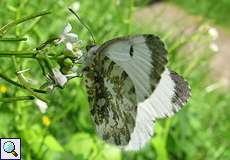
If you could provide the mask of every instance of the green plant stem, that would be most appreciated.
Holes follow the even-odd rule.
[[[1,28],[0,29],[0,36],[2,36],[6,33],[8,29],[19,24],[32,19],[42,16],[52,13],[48,11],[43,11],[43,12],[36,14],[34,14],[30,16],[24,17],[14,21],[10,22]]]
[[[134,8],[134,0],[129,0],[129,4],[130,2],[129,7],[128,20],[129,21],[128,24],[128,34],[129,34],[133,31],[131,30],[132,28],[132,15]]]
[[[21,41],[25,41],[28,39],[26,38],[20,37],[22,38],[0,38],[0,41],[6,42],[10,42]]]
[[[172,122],[172,118],[171,120],[170,118],[166,120],[166,123],[164,127],[164,133],[163,138],[165,146],[166,148],[168,141],[169,133],[171,126]]]
[[[25,87],[25,89],[27,89],[30,94],[35,97],[47,103],[47,100],[42,97],[38,94],[33,91],[33,90],[27,83],[22,76],[22,74],[21,73],[17,73],[17,76],[19,80],[23,87]]]
[[[11,57],[13,56],[17,58],[32,58],[41,59],[45,60],[47,58],[44,56],[38,56],[37,57],[38,53],[37,51],[0,51],[0,57]],[[56,59],[57,57],[57,55],[50,53],[46,53],[47,57],[52,59]]]
[[[11,103],[14,101],[23,101],[28,100],[32,100],[35,98],[32,96],[22,96],[18,97],[14,97],[4,98],[0,98],[0,102]]]
[[[39,58],[37,58],[37,61],[41,68],[43,76],[46,76],[46,72],[45,67],[44,67],[41,59]]]
[[[1,73],[0,74],[0,78],[1,78],[14,85],[21,88],[25,89],[25,87],[18,83],[12,80]],[[47,93],[47,91],[33,88],[31,88],[34,92],[41,93]]]
[[[44,59],[45,64],[47,68],[49,71],[50,72],[52,72],[52,69],[55,68],[50,60],[50,57],[49,59],[48,55],[45,54]]]
[[[0,51],[0,57],[1,57],[5,56],[3,57],[8,56],[18,56],[16,57],[20,56],[18,57],[23,56],[32,56],[32,57],[36,55],[38,53],[35,51]]]
[[[48,40],[41,44],[35,49],[37,50],[41,50],[45,48],[48,44],[53,44],[55,40],[58,40],[60,38],[58,37],[54,37],[49,39]]]

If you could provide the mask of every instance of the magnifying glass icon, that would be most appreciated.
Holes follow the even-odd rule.
[[[15,150],[15,146],[13,142],[9,141],[8,141],[3,144],[3,148],[5,152],[10,153],[14,156],[17,157],[18,155]]]

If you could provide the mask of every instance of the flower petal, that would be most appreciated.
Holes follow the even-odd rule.
[[[35,103],[41,112],[41,113],[45,114],[43,113],[46,113],[48,107],[47,103],[39,99],[35,99]]]
[[[217,29],[215,28],[210,28],[208,31],[209,35],[211,36],[213,40],[216,40],[218,38],[219,34]]]
[[[67,50],[72,52],[73,51],[73,47],[72,43],[68,42],[66,44],[66,48]]]
[[[55,81],[58,85],[62,87],[66,84],[67,80],[66,76],[62,74],[58,68],[54,68],[52,71],[54,76]]]
[[[72,3],[70,7],[76,12],[78,12],[80,9],[80,3],[81,2],[77,1],[73,3]]]
[[[214,43],[211,43],[209,47],[210,47],[210,49],[214,52],[218,52],[219,50],[219,48],[217,44],[213,42]]]
[[[78,50],[75,54],[76,57],[78,58],[82,57],[83,54],[82,50]]]
[[[65,41],[65,37],[62,35],[60,38],[54,41],[56,45],[58,45],[64,42]]]
[[[72,29],[72,27],[70,23],[69,23],[65,26],[63,34],[65,34],[69,33]]]
[[[67,33],[65,36],[65,41],[68,42],[73,43],[77,42],[78,38],[77,34],[71,33]]]

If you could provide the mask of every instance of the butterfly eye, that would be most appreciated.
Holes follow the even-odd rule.
[[[91,44],[87,45],[86,48],[87,52],[92,48],[97,45]]]

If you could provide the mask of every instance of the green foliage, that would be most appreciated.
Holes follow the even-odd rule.
[[[155,136],[147,146],[140,152],[128,152],[120,151],[116,148],[106,144],[97,137],[90,116],[89,108],[83,80],[78,78],[71,80],[63,90],[59,89],[55,90],[49,97],[50,102],[47,114],[52,124],[48,125],[42,121],[43,116],[33,102],[3,103],[0,104],[0,137],[18,137],[22,138],[23,151],[22,151],[24,159],[29,160],[45,159],[52,160],[60,160],[64,159],[73,160],[124,160],[128,159],[139,160],[150,160],[155,159],[159,160],[174,159],[201,159],[221,159],[225,160],[230,158],[230,152],[227,150],[230,146],[228,139],[230,139],[230,126],[229,121],[230,109],[228,106],[230,102],[230,94],[220,90],[207,91],[207,87],[215,83],[211,80],[208,74],[209,70],[209,62],[211,55],[210,51],[206,48],[202,53],[194,51],[194,53],[182,54],[181,50],[185,45],[193,42],[195,37],[202,37],[201,32],[184,39],[170,37],[170,33],[162,33],[155,29],[154,32],[162,37],[166,43],[169,51],[170,61],[169,66],[177,71],[186,77],[191,85],[192,91],[192,97],[187,105],[175,117],[165,120],[161,120],[156,124]],[[30,39],[26,42],[20,42],[15,46],[7,42],[0,42],[0,46],[1,50],[6,49],[24,50],[30,48],[35,48],[38,43],[46,41],[50,37],[58,36],[62,31],[66,23],[70,22],[74,28],[73,29],[79,36],[79,38],[87,42],[90,38],[89,34],[67,9],[75,0],[62,1],[50,0],[33,1],[23,0],[19,1],[15,0],[1,0],[0,5],[4,7],[0,10],[1,18],[0,24],[3,25],[13,19],[32,14],[36,11],[51,10],[52,14],[20,25],[10,30],[9,35],[25,36]],[[91,0],[81,0],[79,14],[83,21],[87,23],[94,34],[99,44],[116,36],[126,35],[130,33],[140,33],[149,32],[148,27],[144,26],[139,27],[135,24],[131,23],[130,13],[134,8],[133,1],[111,0],[89,1]],[[41,80],[44,78],[40,72],[34,60],[25,60],[22,64],[21,68],[31,68],[31,73],[25,76],[33,76],[33,79]],[[1,63],[0,72],[5,73],[10,77],[16,81],[16,77],[13,68],[13,64],[9,59],[1,58]],[[0,85],[7,86],[8,91],[1,94],[1,97],[8,96],[23,95],[27,94],[20,89],[14,87],[0,79]],[[20,58],[16,61],[22,61]]]
[[[228,0],[217,0],[219,1],[213,0],[165,0],[168,1],[174,2],[177,4],[184,7],[190,12],[194,14],[203,16],[210,19],[216,23],[219,24],[229,27],[230,27],[229,13],[230,7],[230,1]]]

